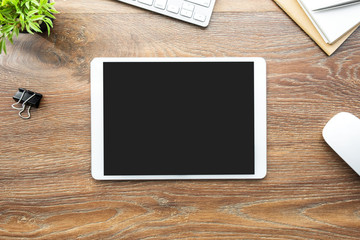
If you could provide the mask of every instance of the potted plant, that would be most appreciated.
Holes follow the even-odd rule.
[[[33,34],[36,32],[40,33],[47,29],[48,36],[50,34],[50,30],[53,26],[52,19],[55,19],[54,14],[58,13],[54,7],[55,2],[51,2],[47,0],[0,0],[0,54],[4,51],[6,55],[6,40],[13,44],[13,38],[14,34],[18,37],[19,33],[22,32]]]

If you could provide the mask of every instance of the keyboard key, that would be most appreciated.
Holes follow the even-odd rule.
[[[194,12],[184,9],[182,9],[180,14],[183,16],[190,18],[192,17],[192,13]]]
[[[156,0],[154,6],[157,8],[161,9],[165,9],[167,1],[168,0]]]
[[[194,19],[198,21],[203,22],[206,20],[206,16],[204,15],[195,13],[194,15]]]
[[[138,0],[138,2],[151,6],[153,4],[153,0]]]
[[[189,11],[193,11],[195,6],[192,4],[185,2],[184,2],[182,6],[183,7],[181,8]]]
[[[176,5],[168,5],[167,11],[168,10],[169,12],[176,13],[176,15],[179,11],[179,7]]]
[[[186,0],[186,1],[194,3],[205,7],[209,7],[211,2],[211,0]]]

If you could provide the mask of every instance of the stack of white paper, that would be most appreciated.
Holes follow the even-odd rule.
[[[331,44],[337,41],[341,37],[349,31],[355,27],[360,24],[360,4],[356,4],[345,6],[338,8],[329,9],[320,11],[313,11],[313,10],[326,5],[331,5],[332,2],[339,1],[337,0],[297,0],[302,7],[326,43]]]

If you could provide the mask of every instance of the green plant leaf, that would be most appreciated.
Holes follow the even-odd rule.
[[[47,30],[48,34],[49,37],[50,35],[50,27],[48,23],[46,23]]]
[[[44,18],[44,22],[48,24],[49,24],[50,27],[53,27],[53,23],[51,19],[49,18]]]
[[[37,6],[39,6],[39,4],[38,0],[31,0],[31,4],[32,3]]]
[[[3,38],[3,40],[1,42],[1,49],[5,52],[3,53],[7,54],[6,45],[5,38]]]
[[[40,0],[40,4],[38,5],[42,6],[46,4],[47,4],[47,0]]]
[[[43,12],[45,13],[43,14],[49,18],[55,19],[55,17],[49,12]]]
[[[49,36],[51,29],[53,25],[52,19],[55,19],[55,14],[59,13],[54,7],[55,2],[48,2],[48,0],[0,0],[0,53],[5,52],[6,54],[6,40],[13,44],[13,40],[14,36],[18,37],[20,31],[26,31],[31,34],[33,34],[36,32],[42,32],[40,28],[40,23],[42,22],[46,24],[47,32]]]
[[[9,43],[13,44],[13,33],[15,32],[12,32],[8,34],[7,39],[11,42]]]
[[[6,21],[2,14],[0,12],[0,21]]]
[[[22,14],[20,14],[19,19],[20,23],[22,27],[23,28],[21,28],[23,32],[25,24],[24,15]]]
[[[9,0],[3,0],[2,2],[2,6],[5,6]]]
[[[29,24],[25,24],[25,27],[28,33],[29,32],[30,34],[34,34],[31,30]]]
[[[32,29],[36,32],[42,32],[40,29],[39,24],[38,23],[29,21],[29,25],[31,29]]]
[[[29,11],[27,14],[28,18],[29,17],[35,14],[36,13],[40,12],[39,11],[38,9],[36,9]]]
[[[2,33],[7,33],[11,31],[14,27],[13,25],[6,25],[2,27],[1,30]]]
[[[58,14],[60,12],[55,9],[51,9],[48,11],[54,14]]]
[[[19,36],[19,28],[18,27],[14,27],[14,31],[17,37]]]
[[[37,21],[45,19],[44,18],[44,16],[42,15],[35,15],[31,17],[30,20],[33,21]]]

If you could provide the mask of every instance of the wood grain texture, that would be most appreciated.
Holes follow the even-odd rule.
[[[58,1],[57,8],[62,12],[58,16],[51,36],[21,34],[8,49],[8,54],[0,57],[0,239],[235,239],[360,239],[360,178],[327,145],[322,138],[321,130],[333,115],[341,111],[348,111],[360,117],[360,32],[356,31],[333,56],[327,57],[309,37],[270,0],[258,0],[254,1],[218,0],[210,25],[205,29],[109,0]],[[268,68],[268,175],[264,180],[226,181],[94,181],[90,174],[90,99],[89,64],[93,57],[265,57]],[[16,111],[11,108],[12,97],[19,86],[44,94],[40,109],[32,109],[32,119],[25,121],[19,118]]]

